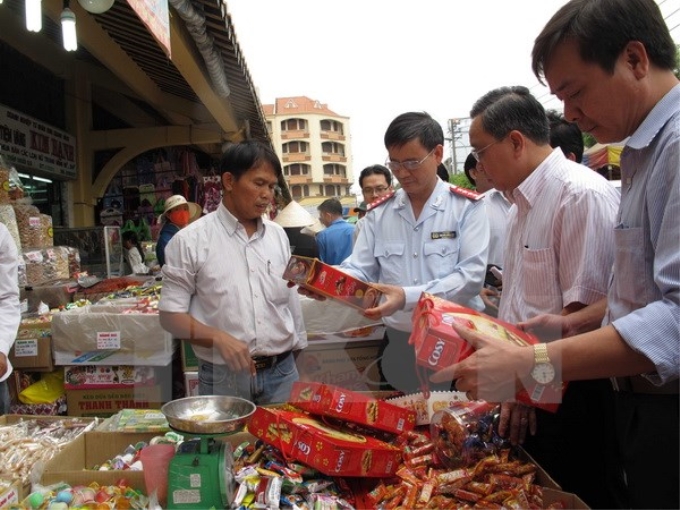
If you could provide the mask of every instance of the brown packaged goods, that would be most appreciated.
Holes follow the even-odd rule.
[[[3,223],[7,228],[11,236],[15,243],[18,252],[21,253],[22,249],[21,241],[20,237],[14,209],[10,204],[0,204],[0,223]]]
[[[13,206],[19,231],[19,235],[21,240],[22,249],[41,247],[43,234],[42,231],[42,222],[38,208],[32,205],[14,204]]]

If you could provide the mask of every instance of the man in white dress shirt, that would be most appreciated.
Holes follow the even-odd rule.
[[[603,298],[606,294],[614,253],[613,231],[619,199],[616,189],[599,174],[566,158],[561,149],[551,147],[549,123],[543,107],[526,87],[504,87],[489,92],[477,101],[471,111],[470,139],[478,166],[495,188],[507,194],[513,204],[508,220],[504,254],[503,291],[498,318],[514,324],[544,313],[569,314]],[[510,408],[517,429],[511,431],[511,439],[523,441],[526,427],[521,420],[530,418],[536,435],[528,438],[525,447],[567,491],[576,492],[594,508],[608,508],[613,506],[603,495],[605,466],[599,464],[606,456],[597,454],[605,445],[604,405],[607,401],[601,392],[611,387],[606,380],[575,382],[568,387],[563,403],[555,414],[540,410],[529,413],[525,406],[504,404],[504,416],[508,418]]]
[[[199,360],[199,391],[201,395],[227,395],[240,396],[261,405],[288,401],[293,383],[299,378],[293,353],[308,345],[298,294],[294,288],[289,288],[282,275],[291,254],[288,237],[282,227],[263,217],[272,200],[282,169],[279,159],[270,147],[258,141],[248,141],[229,146],[223,155],[220,166],[224,196],[219,208],[182,229],[170,241],[165,250],[166,262],[163,268],[163,289],[159,305],[161,325],[176,337],[190,341]]]
[[[18,257],[16,245],[5,225],[0,223],[0,415],[7,414],[10,408],[10,400],[7,381],[12,372],[12,366],[8,359],[8,354],[14,343],[21,318],[18,281]]]

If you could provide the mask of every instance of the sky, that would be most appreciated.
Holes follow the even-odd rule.
[[[526,85],[545,107],[562,111],[561,105],[536,78],[531,71],[531,51],[534,39],[552,15],[567,0],[346,0],[338,2],[323,0],[227,0],[227,6],[242,53],[261,102],[270,105],[279,97],[305,96],[325,104],[338,115],[349,117],[354,179],[364,167],[385,161],[387,154],[383,144],[384,131],[395,116],[407,111],[426,111],[441,123],[446,137],[450,137],[449,119],[466,119],[475,100],[494,88],[509,85]],[[657,0],[676,41],[680,41],[680,0]],[[458,133],[456,139],[458,163],[467,153],[467,137]],[[450,140],[445,151],[445,158],[452,156]]]

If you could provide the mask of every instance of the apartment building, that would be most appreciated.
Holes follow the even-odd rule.
[[[288,184],[292,197],[306,209],[314,214],[317,205],[327,198],[336,196],[351,211],[357,199],[349,193],[354,180],[352,164],[351,141],[349,131],[349,117],[340,115],[329,109],[328,105],[304,96],[276,98],[275,104],[264,104],[263,108],[269,132],[276,151],[282,161],[284,177]]]

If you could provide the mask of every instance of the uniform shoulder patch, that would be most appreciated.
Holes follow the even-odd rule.
[[[385,203],[395,196],[396,191],[392,191],[392,192],[381,197],[380,197],[374,201],[367,205],[367,211],[371,211],[371,210],[376,208]]]
[[[475,191],[455,185],[451,185],[450,188],[451,193],[459,195],[474,201],[477,201],[483,198],[483,195]]]

